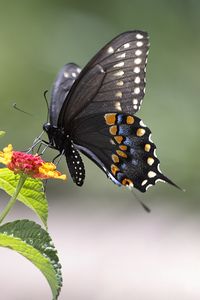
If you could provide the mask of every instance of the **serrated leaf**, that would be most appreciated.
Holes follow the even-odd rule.
[[[33,210],[40,218],[45,226],[47,227],[48,209],[48,204],[44,191],[43,184],[41,180],[35,179],[28,177],[25,182],[22,189],[17,197],[17,199]],[[11,196],[12,196],[16,188],[19,179],[19,175],[16,175],[11,171],[7,168],[1,168],[0,171],[0,188],[4,190],[6,192]]]
[[[5,135],[5,131],[0,131],[0,137],[3,137]]]
[[[47,280],[51,288],[53,296],[53,300],[57,299],[62,285],[62,281],[61,266],[58,259],[57,252],[48,233],[39,225],[32,221],[26,220],[19,220],[7,223],[0,227],[0,246],[9,248],[16,251],[28,259],[43,273]]]

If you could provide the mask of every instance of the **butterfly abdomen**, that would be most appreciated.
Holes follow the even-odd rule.
[[[65,154],[68,167],[70,174],[73,180],[78,186],[82,186],[84,182],[85,176],[85,170],[83,162],[81,157],[79,153],[75,147],[74,146],[72,140],[71,143],[66,146],[64,154]]]

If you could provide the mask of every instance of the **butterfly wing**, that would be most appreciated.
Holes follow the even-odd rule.
[[[140,191],[145,192],[149,186],[153,185],[159,180],[164,181],[176,186],[174,183],[162,174],[159,168],[159,162],[155,152],[156,147],[151,138],[151,132],[149,128],[145,126],[140,118],[130,115],[118,113],[107,113],[105,114],[97,114],[81,118],[73,122],[73,141],[78,149],[95,162],[107,175],[112,181],[118,185],[123,185],[131,188],[134,187]]]
[[[123,33],[115,38],[100,50],[81,72],[78,79],[73,85],[64,103],[58,119],[58,126],[67,129],[74,118],[86,116],[96,112],[105,113],[109,111],[118,112],[129,113],[133,114],[139,110],[145,90],[145,77],[147,57],[149,45],[149,42],[147,33],[142,31],[132,31]]]
[[[51,96],[50,109],[50,124],[54,126],[58,125],[57,124],[59,114],[61,109],[64,102],[67,98],[67,96],[74,82],[77,78],[81,70],[78,65],[77,65],[73,63],[69,63],[69,64],[64,65],[62,69],[60,70],[54,83]]]

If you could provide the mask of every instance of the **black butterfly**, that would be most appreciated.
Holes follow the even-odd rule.
[[[76,64],[71,63],[64,66],[59,73],[54,84],[50,106],[50,123],[44,124],[44,129],[48,134],[50,146],[65,155],[69,170],[74,182],[79,186],[83,184],[85,176],[84,164],[78,151],[82,152],[99,166],[115,184],[126,186],[130,188],[134,187],[142,192],[146,191],[148,187],[160,180],[167,182],[177,187],[173,182],[162,174],[159,168],[159,161],[155,153],[156,147],[152,141],[150,129],[144,125],[143,121],[134,115],[139,110],[145,91],[145,78],[147,58],[149,46],[148,33],[136,30],[123,33],[116,37],[101,49],[91,60],[82,71]]]

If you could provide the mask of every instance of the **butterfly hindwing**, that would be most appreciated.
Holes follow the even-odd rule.
[[[72,87],[65,102],[58,121],[58,125],[64,125],[64,128],[67,128],[69,123],[76,117],[91,115],[98,111],[100,113],[105,113],[108,111],[128,113],[132,114],[138,111],[145,92],[145,77],[147,57],[149,46],[149,42],[147,33],[140,31],[132,31],[121,34],[101,49],[82,71],[78,79]]]
[[[151,131],[139,118],[131,115],[118,113],[114,113],[98,114],[88,117],[77,119],[73,128],[74,136],[73,138],[77,148],[80,150],[96,163],[116,184],[127,186],[131,188],[134,187],[144,193],[148,187],[155,184],[157,180],[162,180],[174,184],[162,174],[159,168],[159,162],[155,152],[156,146],[151,140]]]

